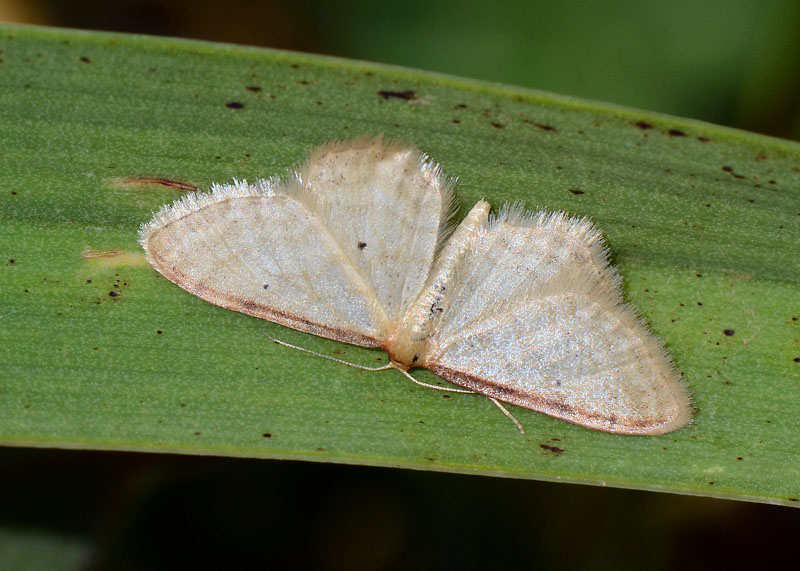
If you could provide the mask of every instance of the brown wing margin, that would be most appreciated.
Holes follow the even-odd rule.
[[[373,348],[380,347],[380,343],[376,339],[359,333],[346,331],[336,328],[313,322],[300,316],[292,315],[270,306],[228,295],[223,295],[217,290],[203,284],[190,281],[180,272],[172,268],[165,267],[154,256],[150,256],[151,262],[156,269],[168,279],[190,293],[206,301],[218,306],[272,322],[303,332],[359,346]]]
[[[679,416],[667,417],[653,421],[643,421],[630,420],[626,422],[614,416],[607,417],[592,411],[582,410],[552,399],[548,399],[496,383],[492,381],[439,365],[432,365],[427,368],[437,375],[452,383],[488,397],[524,408],[543,413],[556,418],[598,430],[618,434],[655,435],[665,433],[685,425],[687,421]]]

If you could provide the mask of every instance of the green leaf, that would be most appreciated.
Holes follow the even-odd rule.
[[[588,483],[797,505],[800,494],[800,414],[800,145],[684,119],[404,69],[304,55],[169,39],[4,26],[0,31],[0,250],[0,440],[7,445],[125,450],[314,460]],[[207,188],[211,182],[283,174],[315,145],[330,139],[380,133],[420,146],[459,179],[457,194],[462,214],[481,197],[498,206],[507,200],[592,218],[603,231],[625,282],[625,295],[667,343],[699,409],[692,426],[660,437],[625,437],[596,432],[521,409],[512,410],[527,429],[525,437],[485,398],[423,390],[393,371],[367,373],[271,344],[268,335],[366,366],[385,363],[385,354],[317,338],[207,304],[166,281],[147,265],[136,241],[138,225],[184,191],[166,184],[132,184],[131,177],[163,178]],[[419,380],[437,382],[428,371],[417,371]]]

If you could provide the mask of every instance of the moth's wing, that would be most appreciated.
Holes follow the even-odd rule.
[[[592,428],[623,434],[657,434],[676,429],[689,422],[692,410],[686,388],[659,342],[631,310],[620,301],[619,280],[607,264],[601,238],[588,222],[557,215],[524,216],[508,209],[479,236],[460,261],[455,273],[455,290],[432,335],[424,358],[426,367],[447,380],[494,398]]]
[[[378,346],[382,333],[383,314],[373,293],[330,237],[324,225],[286,190],[286,185],[267,182],[251,185],[243,182],[235,185],[215,186],[210,194],[190,195],[157,213],[153,220],[141,228],[140,240],[149,261],[161,274],[191,293],[213,304],[326,337],[366,346]]]
[[[214,186],[210,194],[190,195],[157,213],[152,221],[143,226],[139,236],[151,264],[166,277],[192,293],[212,303],[318,335],[366,346],[379,346],[387,334],[398,295],[378,279],[391,272],[416,283],[425,279],[437,243],[441,210],[430,206],[449,201],[449,188],[437,170],[417,151],[378,139],[335,143],[315,152],[298,174],[281,181]],[[369,229],[361,233],[364,246],[349,240],[353,228]],[[329,173],[332,179],[327,182],[312,174],[321,170]],[[401,256],[390,250],[399,244],[407,247]],[[349,165],[340,164],[334,153],[341,153]],[[403,228],[398,223],[398,218],[411,221]],[[417,236],[409,246],[407,235]],[[379,228],[383,235],[373,238]]]
[[[388,320],[394,323],[401,318],[422,289],[433,262],[438,244],[442,242],[454,210],[451,183],[428,157],[413,147],[378,137],[328,143],[313,151],[307,163],[297,171],[307,190],[307,204],[318,216],[326,221],[331,234],[380,302]]]

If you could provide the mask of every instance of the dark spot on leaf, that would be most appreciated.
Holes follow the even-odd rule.
[[[578,189],[569,189],[570,190],[568,191],[574,195],[580,195],[585,194],[585,191]]]
[[[448,394],[444,394],[441,396],[445,399],[449,399],[450,397],[450,395]]]
[[[735,332],[734,330],[730,329],[726,329],[722,332],[727,336],[733,336]]]
[[[504,128],[504,125],[500,123],[496,122],[491,122],[491,125],[495,128],[501,129]]]
[[[234,101],[225,104],[226,107],[232,109],[240,109],[244,108],[244,104],[240,102]]]
[[[639,121],[635,123],[637,127],[643,130],[648,130],[653,128],[653,126],[651,123],[644,121]]]
[[[450,122],[457,124],[459,124],[461,121],[457,119],[454,119]]]
[[[121,293],[111,290],[108,295],[113,298],[113,297],[117,297],[122,294],[119,294]]]
[[[400,91],[380,90],[376,93],[386,100],[392,98],[396,98],[405,100],[409,101],[417,98],[415,91],[411,90]]]
[[[145,176],[139,177],[125,177],[118,179],[120,183],[127,186],[144,185],[157,185],[175,189],[196,191],[200,188],[187,182],[161,177],[149,177]]]
[[[463,103],[461,103],[454,106],[454,109],[466,109],[467,107],[467,105]]]
[[[681,130],[677,129],[671,129],[667,132],[669,136],[679,137],[683,137],[687,135]]]
[[[163,332],[162,330],[157,330],[156,333],[160,335],[164,333]]]
[[[84,63],[91,63],[91,61],[89,57],[83,56],[84,57],[80,57],[80,61]]]
[[[800,363],[800,357],[796,357],[792,360],[795,362],[796,362]]]
[[[9,263],[12,264],[16,263],[15,262],[15,259],[9,259]]]
[[[365,242],[358,242],[358,249],[361,250],[365,249],[367,247],[367,243]]]
[[[540,444],[539,447],[543,449],[551,452],[557,455],[559,455],[565,452],[565,450],[560,448],[559,447],[546,444]]]
[[[740,456],[735,459],[739,461],[743,460],[743,457]]]
[[[539,123],[533,123],[536,127],[545,131],[556,131],[558,130],[554,127],[550,125]]]
[[[246,89],[253,92],[258,92],[262,91],[262,88],[259,86],[246,86]]]
[[[698,301],[697,304],[699,306],[703,306],[703,303]]]
[[[727,172],[736,178],[740,179],[745,178],[744,175],[738,174],[734,172],[732,167],[728,166],[723,166],[722,169],[723,171]]]
[[[267,438],[271,438],[273,434],[266,432],[262,434],[262,437]]]
[[[706,142],[709,142],[711,140],[707,137],[701,136],[699,136],[698,135],[697,140],[704,143]]]
[[[198,431],[194,432],[195,437],[196,436],[198,436],[202,433],[199,431]]]

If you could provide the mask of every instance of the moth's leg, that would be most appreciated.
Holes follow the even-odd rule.
[[[392,362],[384,366],[376,367],[367,367],[346,361],[326,355],[279,340],[275,338],[271,339],[277,344],[291,348],[306,353],[355,368],[368,371],[380,371],[395,368]]]
[[[475,394],[474,391],[469,390],[465,389],[459,389],[439,386],[430,384],[420,381],[416,379],[406,370],[400,368],[392,364],[391,366],[395,368],[409,378],[413,382],[418,385],[428,388],[441,391],[457,393],[471,394]]]
[[[490,397],[486,397],[491,401],[514,423],[519,430],[521,434],[525,434],[524,428],[521,424],[501,403],[497,399]]]

